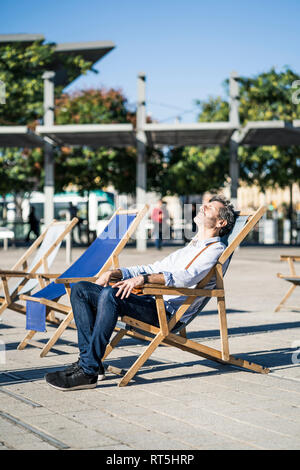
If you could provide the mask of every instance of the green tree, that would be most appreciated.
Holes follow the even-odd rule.
[[[207,191],[217,190],[223,187],[229,176],[229,148],[217,146],[207,148],[196,146],[171,149],[168,155],[168,165],[166,177],[163,179],[164,193],[174,193],[180,195],[201,194]],[[198,122],[204,122],[227,121],[229,114],[229,103],[218,97],[209,97],[208,101],[202,101],[196,100],[195,102],[199,109]]]
[[[300,105],[293,102],[292,95],[294,91],[292,85],[300,76],[287,67],[278,72],[273,68],[269,71],[250,78],[241,77],[240,82],[240,115],[242,126],[249,121],[264,120],[284,120],[290,122],[300,117]],[[239,156],[241,172],[241,179],[250,184],[257,184],[263,193],[269,187],[277,187],[281,188],[290,187],[290,202],[287,216],[291,219],[292,236],[295,222],[292,194],[292,187],[294,183],[300,184],[300,146],[292,145],[288,147],[270,146],[247,147],[239,146]]]
[[[206,148],[194,147],[185,147],[181,148],[172,149],[169,154],[167,167],[164,178],[162,180],[163,193],[167,194],[171,193],[181,195],[201,194],[210,190],[217,190],[224,185],[224,177],[228,172],[229,159],[228,154],[223,148],[219,147]]]
[[[5,104],[0,105],[0,125],[26,125],[33,129],[43,117],[43,82],[42,75],[46,69],[53,69],[53,65],[56,60],[54,44],[44,44],[42,40],[31,44],[15,43],[4,44],[0,45],[0,80],[4,82],[6,95]],[[43,185],[43,150],[36,149],[0,148],[1,178],[0,189],[3,196],[9,192],[23,194],[34,189],[41,189]],[[72,57],[60,53],[60,60],[66,71],[68,80],[72,81],[80,74],[84,73],[91,68],[91,62],[84,61],[81,56]],[[56,97],[62,93],[62,86],[57,86],[55,90]]]
[[[6,101],[5,105],[0,106],[0,125],[24,125],[35,126],[37,120],[43,118],[43,82],[42,75],[47,70],[51,70],[58,59],[55,55],[55,44],[51,43],[43,43],[43,41],[37,41],[31,44],[17,43],[0,44],[0,79],[5,83]],[[69,82],[73,81],[77,76],[84,73],[91,68],[92,63],[84,60],[80,55],[72,57],[62,53],[59,57],[59,61],[63,64]],[[62,92],[62,85],[55,87],[55,92],[56,96],[60,96]]]
[[[116,147],[109,148],[105,147],[93,148],[88,146],[74,148],[63,146],[56,156],[56,180],[57,190],[61,190],[71,183],[75,184],[81,192],[97,189],[102,189],[111,183],[119,192],[134,193],[136,188],[136,148],[131,146],[122,148]],[[69,94],[65,94],[56,100],[56,124],[75,123],[79,124],[96,123],[100,124],[115,123],[131,123],[135,125],[136,115],[135,110],[131,110],[124,95],[120,90],[108,89],[93,89]],[[160,183],[159,175],[162,168],[162,152],[147,149],[148,161],[148,190],[156,190]]]

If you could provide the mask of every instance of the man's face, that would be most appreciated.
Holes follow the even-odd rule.
[[[200,210],[195,217],[194,220],[198,228],[201,226],[212,229],[217,227],[222,219],[220,219],[219,212],[222,207],[224,207],[223,204],[218,201],[212,201],[204,204],[200,206]]]

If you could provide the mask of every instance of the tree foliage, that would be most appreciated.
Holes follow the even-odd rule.
[[[300,117],[300,105],[293,103],[292,95],[295,91],[292,84],[300,78],[298,74],[287,67],[278,72],[273,68],[269,71],[257,75],[251,78],[245,77],[240,77],[240,103],[239,110],[241,126],[245,126],[248,121],[268,120],[280,120],[291,121]],[[229,177],[229,147],[217,148],[184,147],[186,148],[172,150],[169,157],[170,165],[170,186],[174,192],[185,194],[193,192],[201,192],[222,186]],[[238,152],[240,164],[240,179],[250,184],[257,184],[263,192],[269,187],[278,186],[282,188],[300,182],[300,147],[296,146],[285,147],[273,146],[263,146],[253,147],[239,146]],[[198,122],[229,121],[229,80],[225,80],[224,85],[226,97],[210,97],[206,100],[196,102],[199,108]]]
[[[242,77],[240,80],[240,112],[241,124],[244,125],[249,121],[268,120],[284,120],[290,122],[300,117],[300,105],[293,103],[292,96],[294,90],[292,87],[293,83],[300,78],[297,74],[290,69],[286,68],[278,72],[273,68],[268,72],[263,73],[251,78],[246,78]],[[239,156],[241,171],[241,178],[249,184],[256,184],[264,191],[269,187],[277,186],[283,188],[292,184],[300,181],[300,146],[294,146],[287,147],[273,146],[245,147],[240,146],[239,151]]]
[[[30,44],[18,43],[0,44],[0,80],[5,83],[6,103],[0,106],[0,125],[26,125],[33,130],[43,117],[43,81],[42,76],[45,71],[52,68],[55,60],[55,44],[44,44],[41,40]],[[0,188],[1,194],[31,191],[43,188],[43,149],[21,149],[13,148],[0,148],[1,179]],[[70,82],[80,74],[84,73],[91,67],[91,63],[86,61],[80,56],[71,57],[60,53],[60,60],[63,64]],[[59,96],[62,90],[62,86],[57,86],[54,93]]]
[[[0,79],[5,83],[6,101],[5,105],[0,106],[0,125],[28,125],[34,126],[37,120],[42,119],[43,115],[43,82],[42,75],[47,70],[52,70],[54,63],[57,59],[55,55],[55,44],[49,43],[45,44],[41,41],[37,41],[31,44],[18,43],[18,42],[0,45]],[[85,61],[80,55],[71,57],[60,52],[59,59],[63,64],[67,74],[67,78],[70,83],[73,80],[79,75],[84,73],[91,68],[91,62]],[[55,93],[59,97],[62,91],[62,86],[56,86]]]
[[[170,149],[168,157],[168,174],[163,184],[167,186],[165,192],[174,193],[180,195],[201,194],[207,191],[217,190],[224,185],[228,177],[229,167],[229,149],[219,146],[206,148],[197,146]],[[229,103],[219,98],[209,97],[208,101],[195,101],[199,108],[198,122],[228,121]]]
[[[94,148],[87,146],[78,148],[63,147],[56,157],[56,179],[57,189],[62,189],[70,183],[74,184],[82,191],[103,188],[111,183],[120,193],[134,193],[136,189],[136,147],[126,147],[122,148],[116,147],[109,148],[105,147]],[[56,120],[57,124],[75,123],[79,124],[96,123],[102,124],[113,123],[131,123],[135,125],[136,115],[135,110],[130,110],[126,99],[121,90],[109,89],[93,89],[69,94],[65,94],[56,100]],[[162,152],[147,149],[148,163],[148,190],[156,190],[160,182],[159,175],[162,168]]]
[[[34,129],[43,117],[43,83],[42,74],[47,70],[51,70],[56,59],[54,44],[44,44],[40,41],[29,45],[22,43],[7,44],[0,46],[0,78],[6,85],[6,104],[0,107],[0,125],[26,125]],[[70,184],[76,185],[81,192],[96,189],[101,189],[109,184],[113,184],[119,192],[135,192],[136,156],[136,149],[132,147],[128,148],[99,148],[83,147],[71,148],[65,147],[55,149],[55,191],[62,191]],[[62,93],[62,86],[55,86],[55,124],[118,123],[135,123],[136,117],[135,110],[131,110],[125,97],[121,90],[107,89],[86,90],[75,93]],[[9,148],[11,149],[0,149],[0,161],[2,165],[0,189],[3,195],[8,192],[42,190],[44,183],[44,148],[26,149]],[[69,83],[91,67],[91,63],[83,60],[80,56],[72,57],[60,53],[59,59],[67,73]],[[148,149],[148,190],[156,189],[160,183],[161,161],[162,155],[159,151],[153,152]]]
[[[221,147],[214,147],[205,149],[198,147],[184,147],[170,150],[168,161],[168,169],[162,182],[164,194],[174,193],[180,195],[201,194],[209,190],[216,190],[223,186],[224,182],[224,176],[228,170],[229,161],[228,152],[224,151]]]

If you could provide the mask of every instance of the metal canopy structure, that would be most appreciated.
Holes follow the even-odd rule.
[[[186,124],[178,123],[169,125],[157,124],[145,124],[143,129],[146,135],[149,145],[183,146],[199,145],[200,146],[206,146],[227,145],[235,129],[235,127],[229,122],[215,122],[213,123],[196,123]]]
[[[280,120],[276,121],[273,121],[252,121],[247,123],[245,127],[241,130],[239,140],[238,139],[239,145],[257,146],[268,145],[288,146],[295,145],[300,145],[300,120],[293,121],[293,123]]]
[[[5,44],[7,44],[15,42],[19,42],[27,46],[27,45],[37,41],[44,41],[45,37],[41,34],[29,34],[23,33],[25,34],[1,34],[0,37],[0,43]]]
[[[92,42],[53,44],[54,50],[53,62],[47,65],[47,69],[43,71],[44,89],[44,118],[43,123],[45,127],[54,126],[54,92],[56,84],[64,88],[71,83],[64,65],[64,58],[68,55],[72,57],[80,54],[85,60],[90,61],[93,65],[116,46],[110,41],[98,41]],[[48,143],[46,137],[43,141],[40,135],[36,137],[40,139],[38,146],[44,145],[45,155],[44,161],[45,177],[44,191],[45,197],[45,223],[49,224],[54,216],[54,161],[53,146]],[[11,34],[7,35],[0,35],[0,43],[5,44],[16,43],[21,44],[24,48],[36,41],[41,42],[45,39],[43,35],[29,34]],[[28,134],[22,141],[16,139],[17,134],[13,137],[7,135],[7,127],[3,132],[3,146],[6,138],[6,144],[21,147],[33,145],[34,140],[29,137],[30,131],[23,129],[23,135]],[[81,143],[79,138],[87,140],[87,133],[77,135],[78,145],[84,145],[87,143]],[[111,139],[112,133],[101,133],[104,143],[104,135],[107,140]],[[93,136],[90,135],[89,144],[93,140]],[[81,72],[78,66],[78,76],[80,76]],[[120,132],[123,138],[125,133]],[[119,133],[119,140],[121,140]]]
[[[61,60],[60,61],[61,57],[66,55],[73,56],[79,55],[83,57],[84,60],[92,62],[94,64],[103,57],[110,51],[115,48],[115,44],[110,41],[93,41],[95,42],[73,43],[69,43],[57,44],[55,47],[54,62],[52,67],[51,65],[51,70],[55,72],[54,84],[57,85],[67,86],[69,82],[66,71]]]
[[[44,139],[32,131],[26,126],[0,126],[0,147],[18,147],[22,148],[26,147],[31,148],[38,147],[42,147],[44,144]]]
[[[55,72],[54,84],[66,87],[71,82],[68,78],[66,70],[63,64],[62,57],[81,55],[84,60],[92,62],[93,65],[110,51],[115,48],[115,44],[111,41],[94,41],[90,42],[80,42],[70,43],[54,44],[54,60],[52,64],[48,65],[48,69]],[[26,47],[36,41],[41,42],[45,40],[44,36],[40,34],[0,34],[0,43],[4,44],[19,43]],[[80,76],[80,72],[78,68],[78,76]]]
[[[82,146],[97,147],[101,146],[116,147],[133,146],[136,144],[135,133],[132,124],[74,124],[70,125],[37,126],[36,131],[40,136],[48,137],[58,145]]]

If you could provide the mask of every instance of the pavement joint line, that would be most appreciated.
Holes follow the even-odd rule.
[[[291,435],[281,432],[275,431],[267,427],[260,426],[252,423],[247,422],[219,412],[212,410],[208,411],[216,416],[220,416],[238,423],[248,425],[248,427],[256,428],[260,429],[265,430],[272,433],[272,432],[280,436],[289,437]],[[158,412],[156,410],[152,410],[155,412],[171,418],[189,425],[195,428],[202,428],[207,430],[208,429],[204,426],[197,424],[190,423],[181,418],[178,418],[171,415],[162,411]],[[263,448],[256,444],[233,437],[225,433],[214,431],[216,430],[208,430],[217,435],[221,435],[236,441],[250,445],[254,447],[262,449]],[[143,407],[142,405],[139,406]]]
[[[156,429],[152,430],[138,422],[133,421],[110,410],[101,407],[96,405],[95,408],[101,410],[109,416],[123,421],[126,423],[132,424],[145,430],[149,432],[154,432],[153,431],[159,435],[166,437],[166,433],[161,432]],[[114,437],[109,434],[101,432],[96,428],[92,426],[92,429],[97,433],[104,435],[109,438],[113,440],[118,444],[130,445],[124,441]],[[196,449],[196,447],[190,445],[191,444],[181,440],[169,436],[169,440],[170,439],[177,443],[188,445]],[[71,420],[77,423],[82,423],[72,416]],[[79,402],[85,403],[84,400],[79,399]],[[58,411],[57,414],[65,416]],[[127,403],[124,399],[123,402]],[[1,417],[1,411],[0,414]]]
[[[263,450],[264,448],[254,443],[247,441],[242,440],[225,433],[219,432],[214,431],[216,430],[207,430],[206,426],[200,425],[196,425],[185,420],[181,418],[178,418],[174,416],[164,412],[155,410],[151,410],[155,413],[159,415],[165,416],[174,420],[188,425],[196,429],[200,428],[205,430],[212,434],[223,437],[228,438],[235,442],[238,442],[244,444],[249,445],[255,449],[259,449]],[[137,425],[146,429],[147,431],[147,428],[134,420],[130,421],[129,419],[125,417],[110,411],[109,413],[111,416],[115,416],[124,421],[133,424]],[[179,442],[177,438],[172,438],[173,441],[182,443],[189,446],[193,448],[199,449],[199,447],[194,447],[191,443],[181,440]],[[155,433],[165,436],[166,434],[155,429]],[[95,407],[107,413],[107,410],[98,406]],[[136,405],[144,410],[144,408],[148,409],[146,406],[140,405]],[[120,400],[123,401],[127,403],[125,400]],[[224,415],[224,417],[228,417]]]
[[[289,377],[284,377],[280,375],[275,372],[272,372],[271,376],[273,376],[282,380],[290,381],[295,382],[300,382],[300,379]]]
[[[58,449],[68,449],[71,447],[66,444],[41,431],[13,416],[7,413],[0,411],[0,416],[9,421],[27,430],[37,436],[42,440],[52,445]]]
[[[32,401],[32,400],[26,398],[12,392],[7,390],[5,390],[2,388],[1,387],[0,392],[1,392],[10,396],[33,407],[34,408],[43,407],[42,405]]]

